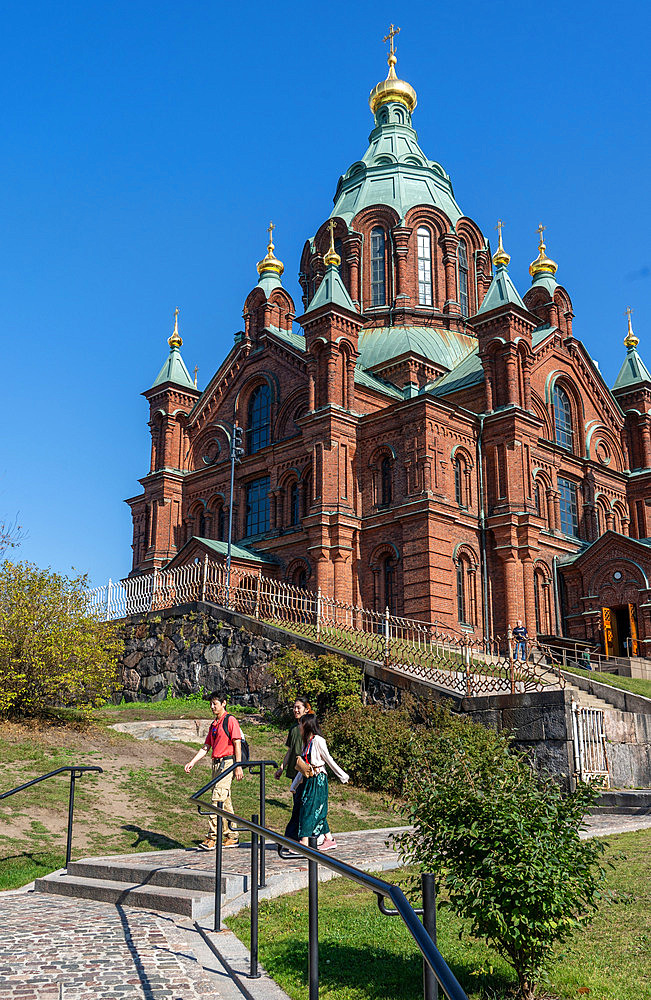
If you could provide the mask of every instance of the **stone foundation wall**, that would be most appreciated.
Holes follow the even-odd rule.
[[[316,656],[329,648],[265,623],[206,604],[197,603],[166,611],[127,619],[124,624],[125,650],[120,662],[123,686],[118,695],[129,701],[162,700],[168,692],[174,696],[218,689],[227,690],[234,703],[273,708],[278,702],[276,683],[266,668],[282,649],[294,645]],[[340,650],[333,651],[360,666],[364,673],[364,696],[367,702],[389,708],[398,707],[406,697],[446,702],[454,711],[462,712],[489,728],[510,729],[518,746],[529,751],[535,764],[553,774],[567,788],[575,781],[570,692],[547,690],[540,693],[461,698],[433,685]],[[607,748],[613,787],[642,787],[651,785],[651,715],[613,709],[605,713]]]

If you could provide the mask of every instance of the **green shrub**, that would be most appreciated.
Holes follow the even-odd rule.
[[[341,712],[329,714],[324,721],[323,730],[337,762],[350,774],[354,782],[370,789],[383,790],[391,794],[401,794],[407,772],[418,757],[427,738],[427,732],[423,726],[415,726],[404,709],[384,710],[378,706],[364,706],[357,704]]]
[[[589,920],[597,904],[600,883],[604,874],[598,859],[604,847],[595,840],[581,841],[579,835],[584,816],[598,793],[594,787],[581,784],[575,792],[564,796],[555,781],[534,771],[523,754],[514,752],[507,735],[489,730],[462,718],[451,717],[429,737],[426,754],[413,765],[405,783],[405,819],[416,829],[399,840],[404,862],[418,864],[423,871],[434,872],[448,893],[446,904],[469,923],[471,935],[487,939],[513,967],[518,977],[520,1000],[533,1000],[555,944]]]
[[[307,696],[318,714],[322,716],[329,711],[342,711],[355,705],[361,705],[361,694],[363,675],[361,668],[334,654],[325,654],[315,657],[292,646],[280,654],[268,669],[278,682],[282,697],[285,702],[292,704],[298,696]]]

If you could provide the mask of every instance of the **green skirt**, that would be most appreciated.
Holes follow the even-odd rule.
[[[318,837],[322,834],[328,834],[330,830],[327,820],[328,802],[328,783],[327,774],[323,772],[311,778],[303,780],[301,787],[301,800],[298,835],[299,839],[312,836]]]

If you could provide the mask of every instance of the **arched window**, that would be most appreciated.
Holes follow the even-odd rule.
[[[294,579],[294,585],[304,590],[307,586],[307,573],[305,569],[299,569],[296,573]]]
[[[456,502],[460,506],[464,506],[463,489],[463,472],[464,472],[460,458],[456,457],[454,461],[454,473],[455,495]]]
[[[222,541],[226,541],[226,521],[224,507],[222,504],[218,509],[216,515],[216,520],[217,540]]]
[[[555,437],[556,443],[573,452],[573,439],[572,416],[571,406],[569,397],[561,385],[555,384],[553,392],[553,405],[554,415]]]
[[[536,479],[534,482],[534,492],[533,496],[536,513],[540,516],[542,516],[542,503],[540,483]]]
[[[419,304],[432,306],[432,278],[431,255],[431,238],[429,230],[424,227],[420,227],[417,231],[418,282],[419,300]]]
[[[596,508],[597,524],[598,536],[603,535],[606,529],[606,524],[605,513],[603,507],[600,503],[597,503]]]
[[[371,233],[371,306],[377,306],[384,305],[386,300],[385,279],[385,237],[384,230],[380,227],[374,227]]]
[[[270,396],[269,387],[266,383],[257,387],[250,396],[248,407],[247,432],[247,448],[248,454],[253,454],[268,445],[270,440]]]
[[[382,460],[380,473],[381,477],[380,502],[381,505],[389,505],[392,501],[392,464],[389,457],[385,456]]]
[[[383,567],[383,577],[385,605],[391,614],[396,614],[396,599],[395,576],[395,562],[393,557],[389,556],[384,560]]]
[[[534,574],[534,596],[535,618],[536,629],[537,633],[543,633],[542,618],[543,599],[542,588],[542,577],[540,572],[536,571]]]
[[[467,249],[465,241],[461,239],[458,248],[458,273],[459,295],[459,303],[463,317],[468,316],[469,312],[468,283],[468,260]]]
[[[290,526],[295,526],[299,524],[300,520],[300,498],[298,481],[294,480],[290,485],[289,494],[289,520]]]
[[[465,569],[463,560],[459,559],[456,569],[457,597],[458,617],[458,621],[463,624],[467,624],[466,615],[465,575]]]
[[[206,533],[206,521],[205,510],[202,508],[199,513],[198,517],[197,530],[197,534],[201,537],[205,537]]]

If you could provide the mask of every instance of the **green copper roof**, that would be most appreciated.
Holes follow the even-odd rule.
[[[524,303],[504,266],[498,266],[485,297],[477,313],[479,315],[508,304],[514,304],[526,311]]]
[[[183,361],[178,347],[172,347],[169,355],[153,384],[152,388],[165,383],[170,382],[183,387],[196,388],[192,379]]]
[[[393,206],[402,220],[410,208],[420,204],[433,205],[443,210],[454,225],[463,214],[456,202],[449,176],[437,162],[428,160],[419,145],[417,133],[406,121],[409,117],[405,107],[396,103],[388,103],[378,111],[379,123],[370,134],[368,148],[362,159],[354,163],[339,180],[334,199],[334,207],[330,217],[342,217],[348,224],[358,212],[369,205],[380,204]]]
[[[371,368],[385,361],[407,354],[416,354],[449,370],[453,368],[470,352],[476,347],[477,341],[474,336],[431,327],[406,326],[408,327],[388,327],[368,328],[360,331],[359,342],[359,364],[366,368]]]
[[[634,346],[627,349],[627,355],[621,368],[613,387],[613,390],[621,389],[644,383],[651,383],[651,375]]]
[[[267,298],[273,290],[283,287],[280,277],[276,271],[266,270],[261,273],[257,286],[263,290]]]
[[[389,383],[377,377],[371,373],[356,365],[354,372],[354,383],[374,390],[396,399],[403,399],[404,395],[402,391]]]
[[[231,549],[231,556],[235,559],[241,559],[259,563],[276,563],[275,559],[269,557],[263,553],[245,547],[241,545],[232,544]],[[227,542],[204,538],[197,536],[193,536],[194,540],[199,542],[204,546],[219,555],[226,557],[228,549]]]
[[[297,334],[292,332],[281,330],[277,327],[269,326],[267,329],[274,335],[283,340],[296,349],[302,352],[305,352],[305,336],[301,334]]]
[[[306,315],[324,306],[332,304],[341,306],[351,312],[357,311],[344,284],[337,267],[331,264],[327,269],[321,282],[306,311]]]
[[[558,286],[555,276],[548,272],[539,272],[534,277],[530,286],[533,288],[544,287],[552,299],[555,291]]]

